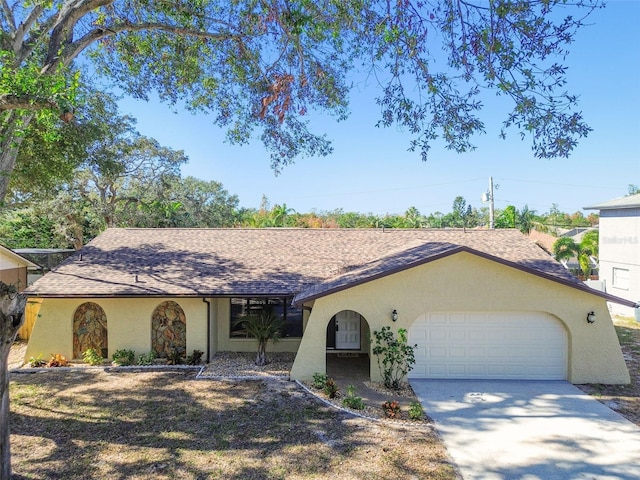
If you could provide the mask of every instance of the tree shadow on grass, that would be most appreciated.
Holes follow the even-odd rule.
[[[357,436],[358,427],[349,425],[349,416],[310,400],[304,392],[287,382],[278,385],[272,381],[219,382],[193,381],[193,373],[113,373],[95,371],[73,374],[52,372],[47,375],[16,375],[12,381],[12,443],[14,478],[117,479],[150,478],[284,478],[294,469],[304,468],[307,475],[322,473],[333,459],[348,459],[354,450],[368,443]]]

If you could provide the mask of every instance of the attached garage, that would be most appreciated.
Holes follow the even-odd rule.
[[[567,380],[568,346],[568,334],[562,323],[551,315],[539,312],[445,312],[424,314],[413,323],[409,331],[409,343],[418,345],[415,351],[416,364],[408,376],[412,378],[453,379],[504,379],[537,380]]]

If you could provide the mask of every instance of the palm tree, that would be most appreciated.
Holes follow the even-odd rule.
[[[275,314],[271,308],[265,306],[258,315],[251,315],[238,320],[236,324],[241,326],[244,332],[257,340],[258,344],[258,349],[255,363],[258,366],[263,366],[267,364],[266,351],[266,345],[270,339],[275,343],[279,340],[285,323],[283,318]]]
[[[591,271],[591,257],[597,258],[599,253],[599,234],[597,230],[586,232],[579,244],[569,237],[561,237],[554,243],[553,248],[554,257],[558,260],[568,260],[573,257],[577,258],[581,271],[585,279],[588,279]]]

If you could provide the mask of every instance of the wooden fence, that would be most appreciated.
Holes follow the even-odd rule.
[[[32,299],[34,298],[28,300],[25,310],[25,320],[23,325],[18,332],[18,338],[24,340],[28,340],[30,337],[40,310],[42,299]]]

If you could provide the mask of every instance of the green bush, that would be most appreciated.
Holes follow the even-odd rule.
[[[417,346],[409,346],[407,343],[408,338],[406,329],[400,328],[398,331],[398,338],[396,339],[389,326],[385,326],[379,331],[374,331],[375,344],[371,352],[377,356],[377,361],[379,368],[384,380],[385,387],[398,391],[401,387],[401,381],[408,373],[412,369],[415,362],[414,350]]]
[[[422,420],[424,415],[422,407],[420,403],[416,401],[414,401],[410,403],[408,414],[410,419],[415,420]]]
[[[202,361],[202,357],[205,353],[199,350],[195,349],[194,349],[191,355],[188,356],[186,361],[188,365],[199,365]]]
[[[90,348],[83,352],[82,355],[83,361],[88,364],[94,366],[100,365],[103,361],[103,357],[98,353],[96,349]]]
[[[167,356],[167,364],[170,365],[179,365],[184,363],[184,358],[181,354],[177,349],[173,349]]]
[[[125,366],[132,365],[135,360],[135,352],[131,350],[127,349],[121,349],[115,351],[112,356],[113,360],[113,364],[117,366]]]
[[[361,397],[355,395],[355,388],[352,384],[347,387],[346,395],[342,402],[343,406],[357,410],[362,410],[366,407]]]
[[[328,379],[327,375],[323,373],[314,373],[313,376],[312,384],[313,388],[320,390],[324,389],[326,383]]]
[[[138,365],[146,366],[151,365],[152,365],[155,358],[156,358],[156,354],[155,351],[149,351],[148,353],[139,355],[138,360]]]
[[[36,368],[43,367],[47,364],[47,360],[46,362],[42,357],[44,356],[41,354],[36,357],[31,356],[28,362],[28,363],[31,368]]]

